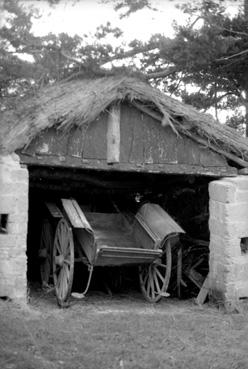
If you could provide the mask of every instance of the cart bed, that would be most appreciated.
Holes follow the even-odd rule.
[[[168,234],[172,234],[182,230],[178,226],[158,205],[152,204],[147,204],[142,207],[140,212],[128,222],[124,214],[116,213],[107,213],[83,212],[82,209],[75,200],[62,199],[62,203],[65,211],[73,227],[74,236],[77,243],[86,256],[90,264],[95,266],[151,263],[162,254],[161,246],[163,241]],[[168,226],[168,221],[164,222],[162,220],[167,216],[170,221]]]
[[[94,213],[85,213],[86,217],[90,224],[94,233],[96,243],[98,248],[100,248],[103,246],[115,247],[124,248],[138,248],[138,247],[133,236],[133,232],[132,228],[121,214],[116,213],[109,213],[111,214],[103,213]]]
[[[94,233],[95,240],[97,247],[95,266],[109,266],[129,264],[151,263],[155,258],[161,256],[161,250],[152,250],[140,248],[136,242],[133,233],[133,228],[124,217],[123,215],[117,213],[113,214],[101,213],[86,213],[86,217],[90,224]]]

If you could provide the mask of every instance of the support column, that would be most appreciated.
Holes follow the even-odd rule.
[[[26,302],[27,296],[27,266],[26,245],[27,233],[28,211],[28,170],[20,166],[19,157],[15,154],[0,156],[0,296],[5,296],[13,299],[19,302]]]
[[[107,134],[107,163],[110,164],[119,163],[120,159],[120,104],[116,105],[113,105],[110,109],[108,117]]]
[[[209,224],[210,234],[210,258],[209,262],[210,274],[210,282],[211,294],[214,299],[222,301],[228,307],[235,307],[241,297],[248,297],[248,176],[239,176],[234,178],[225,178],[221,180],[211,182],[209,186],[210,204],[209,208],[210,212]]]

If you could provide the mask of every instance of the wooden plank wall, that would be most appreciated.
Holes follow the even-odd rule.
[[[127,105],[123,105],[121,111],[121,152],[120,161],[134,163],[161,164],[184,164],[206,166],[227,166],[226,160],[216,153],[199,145],[185,136],[177,137],[170,127],[162,127],[158,121],[144,113],[140,112],[135,108]]]
[[[36,155],[66,157],[66,156],[78,158],[91,159],[99,159],[106,160],[107,142],[106,138],[107,122],[107,113],[100,115],[99,119],[90,124],[86,124],[81,128],[75,127],[69,132],[65,133],[55,128],[51,128],[45,131],[34,139],[24,151],[23,149],[21,153],[33,156]]]
[[[22,150],[21,155],[23,163],[34,163],[37,157],[37,164],[44,162],[44,165],[49,165],[49,159],[52,166],[57,161],[59,165],[63,165],[63,162],[68,163],[74,167],[80,166],[84,168],[84,162],[89,167],[102,169],[111,167],[109,164],[118,169],[118,164],[125,166],[125,170],[135,170],[136,167],[161,168],[161,172],[169,170],[173,166],[172,172],[176,172],[176,167],[180,168],[180,173],[184,171],[184,165],[186,174],[187,166],[191,168],[190,173],[197,167],[196,171],[197,175],[201,172],[200,168],[216,168],[216,174],[218,174],[218,168],[222,168],[228,172],[229,168],[225,158],[207,148],[202,146],[186,137],[178,136],[174,133],[170,127],[162,127],[160,122],[140,111],[136,108],[127,104],[121,104],[120,133],[120,144],[118,157],[116,163],[107,163],[108,141],[107,134],[109,125],[108,112],[102,113],[97,120],[89,124],[85,124],[82,128],[73,128],[70,132],[64,133],[53,128],[51,128],[45,131],[32,141],[28,147]]]

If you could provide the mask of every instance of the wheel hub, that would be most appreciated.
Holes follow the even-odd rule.
[[[55,262],[57,266],[58,264],[61,268],[64,263],[64,256],[63,255],[59,255],[55,257]]]

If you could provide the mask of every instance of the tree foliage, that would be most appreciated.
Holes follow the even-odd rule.
[[[72,54],[75,53],[80,42],[80,37],[71,37],[66,34],[62,34],[58,36],[51,34],[41,37],[34,36],[31,31],[32,23],[32,18],[39,16],[35,9],[27,10],[16,1],[4,1],[5,22],[0,31],[0,92],[2,98],[12,96],[20,96],[39,86],[54,80],[66,77],[73,67],[71,62],[62,57],[60,50],[62,47]]]
[[[37,10],[33,8],[29,8],[17,1],[13,0],[5,0],[3,4],[3,11],[5,19],[4,25],[0,29],[0,93],[1,99],[6,105],[6,98],[14,96],[21,96],[45,84],[67,78],[71,75],[80,71],[86,74],[97,72],[99,68],[99,60],[103,62],[113,56],[115,51],[111,45],[102,43],[99,41],[111,33],[117,38],[121,35],[121,30],[115,27],[111,27],[110,23],[98,27],[96,31],[95,37],[99,42],[93,43],[89,43],[86,34],[84,37],[76,36],[72,37],[65,33],[55,35],[50,33],[42,37],[34,36],[32,32],[32,22],[35,17],[39,17]],[[56,1],[51,1],[52,5],[56,4]]]
[[[184,100],[204,109],[211,107],[218,109],[236,109],[240,106],[248,107],[248,74],[246,66],[248,61],[248,24],[246,15],[243,9],[232,18],[226,14],[225,8],[220,3],[216,3],[212,1],[204,1],[197,7],[184,6],[184,10],[191,16],[190,21],[187,26],[178,26],[176,38],[173,43],[171,60],[176,67],[177,71],[181,71],[183,83],[190,83],[199,88],[197,93],[188,93],[187,89],[181,94]],[[197,27],[197,22],[201,22],[200,27]]]
[[[175,24],[175,37],[170,39],[160,34],[154,35],[145,43],[134,39],[128,46],[121,43],[116,47],[105,41],[110,34],[118,40],[123,32],[117,27],[113,27],[109,22],[96,28],[94,41],[89,41],[88,35],[72,37],[64,33],[56,36],[51,34],[42,37],[34,36],[31,31],[34,18],[39,16],[36,10],[22,6],[20,1],[10,0],[5,0],[3,4],[5,19],[5,23],[0,29],[0,92],[2,99],[9,101],[10,96],[21,96],[45,84],[79,75],[100,74],[113,73],[121,63],[125,65],[122,69],[127,73],[137,73],[168,93],[203,110],[213,107],[217,115],[218,111],[225,109],[231,109],[237,115],[228,119],[227,123],[239,129],[243,127],[248,119],[238,107],[242,106],[248,111],[248,70],[246,66],[248,61],[248,0],[244,0],[243,8],[234,16],[228,15],[221,1],[207,0],[183,4],[182,9],[189,17],[188,23],[184,26]],[[153,9],[151,0],[114,0],[114,4],[116,11],[120,12],[120,17],[129,16],[133,13],[145,8]],[[48,0],[54,7],[60,0]],[[111,0],[101,0],[106,3]],[[4,107],[8,103],[4,100]]]
[[[231,109],[237,114],[236,125],[235,118],[229,119],[227,123],[241,129],[248,120],[248,113],[244,118],[238,107],[244,107],[247,113],[248,107],[248,71],[247,67],[248,57],[248,1],[244,0],[243,6],[237,14],[230,16],[220,1],[205,0],[182,5],[181,9],[189,16],[188,23],[184,26],[175,24],[175,37],[169,41],[157,34],[157,48],[148,53],[144,53],[141,59],[143,70],[150,71],[150,76],[155,75],[156,79],[155,83],[163,87],[165,91],[178,96],[185,102],[193,105],[200,109],[206,110],[213,106],[216,112],[226,109]],[[159,78],[156,72],[161,71]]]
[[[120,16],[120,18],[122,18],[130,16],[131,14],[136,12],[145,8],[147,8],[151,10],[156,10],[156,8],[151,6],[151,1],[149,0],[105,0],[105,2],[110,2],[114,3],[114,9],[117,11],[121,11]]]

